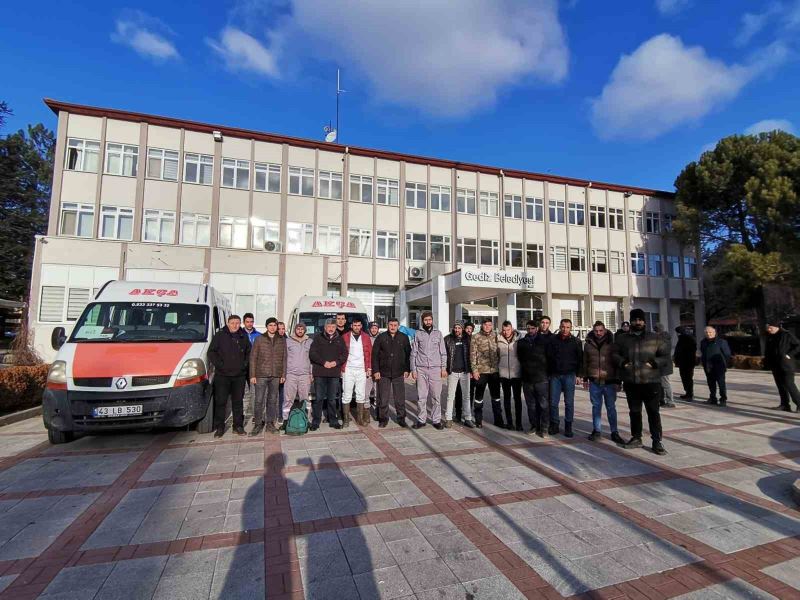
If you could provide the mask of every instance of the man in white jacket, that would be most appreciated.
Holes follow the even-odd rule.
[[[441,419],[441,405],[442,379],[447,377],[447,353],[443,337],[440,331],[433,327],[433,314],[429,311],[424,311],[421,320],[422,325],[411,342],[411,360],[412,378],[416,381],[418,396],[418,411],[417,422],[412,426],[416,429],[426,426],[427,412],[427,401],[431,399],[431,419],[436,429],[444,429]]]

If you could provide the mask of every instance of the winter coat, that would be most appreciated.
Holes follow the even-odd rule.
[[[364,362],[363,367],[364,371],[371,371],[371,358],[373,345],[368,334],[363,332],[359,336],[359,340],[362,345],[362,349],[364,357]],[[349,351],[353,335],[352,330],[345,333],[342,337],[343,340],[347,349],[349,360]],[[344,373],[347,367],[347,361],[341,365],[341,372]]]
[[[339,377],[341,373],[341,368],[347,359],[347,350],[341,336],[335,331],[330,337],[323,330],[314,336],[309,352],[309,357],[312,364],[312,373],[314,377]],[[325,368],[324,363],[329,361],[335,361],[336,365],[331,368]]]
[[[678,340],[675,347],[673,356],[674,364],[679,368],[687,368],[696,366],[696,359],[697,343],[694,337],[685,333],[678,335]]]
[[[518,331],[513,331],[512,336],[510,340],[506,340],[502,334],[497,335],[498,357],[498,365],[500,377],[506,379],[515,379],[521,377],[521,368],[518,356],[518,345],[521,337]]]
[[[248,337],[249,340],[251,344],[252,345],[258,337],[262,335],[259,331],[254,328],[251,332],[247,332],[247,330],[243,328],[242,328],[245,333]]]
[[[704,338],[700,343],[701,363],[706,372],[717,371],[726,371],[732,355],[730,348],[727,341],[718,336],[713,339]]]
[[[452,373],[452,369],[456,350],[460,348],[463,353],[463,360],[465,367],[464,373],[471,373],[470,354],[471,336],[463,332],[461,338],[457,338],[454,331],[444,338],[447,357],[446,369],[448,373]],[[456,344],[458,339],[462,342],[460,346]]]
[[[618,383],[613,357],[613,336],[609,330],[601,339],[596,336],[594,331],[590,331],[586,338],[583,351],[583,364],[581,376],[602,385]]]
[[[567,375],[580,373],[582,367],[583,355],[583,351],[581,342],[577,337],[570,335],[564,338],[559,334],[553,334],[546,351],[547,355],[548,371],[549,375]]]
[[[664,337],[652,332],[645,331],[639,334],[632,333],[622,334],[616,337],[613,346],[613,354],[614,364],[617,370],[617,377],[626,384],[660,383],[662,375],[666,372],[670,362],[670,349],[669,344]]]
[[[525,383],[540,383],[548,381],[547,357],[546,350],[554,334],[548,333],[545,334],[537,332],[535,335],[528,334],[521,338],[517,343],[517,353],[520,364],[522,377]]]
[[[312,372],[312,367],[309,357],[309,353],[312,341],[306,334],[301,338],[297,338],[292,335],[286,338],[286,371],[287,375],[310,376]]]
[[[781,328],[776,334],[767,334],[764,361],[765,368],[775,371],[794,372],[796,367],[796,361],[800,356],[800,342],[790,331]]]
[[[429,333],[423,329],[419,329],[411,342],[411,369],[415,372],[419,368],[445,369],[447,364],[447,354],[442,333],[437,328],[432,328]]]
[[[271,338],[267,333],[256,338],[250,354],[250,377],[285,377],[286,343],[286,338],[280,336],[276,334]]]
[[[410,359],[411,353],[411,348],[408,336],[399,331],[393,336],[387,331],[378,335],[372,349],[372,374],[379,373],[382,377],[397,378],[411,371]]]
[[[226,326],[216,332],[209,346],[207,353],[208,360],[215,368],[218,374],[231,377],[247,375],[251,345],[247,335],[241,328],[232,334]]]
[[[498,355],[497,336],[495,332],[487,334],[481,329],[472,336],[470,351],[470,362],[472,370],[481,374],[489,374],[498,372]]]

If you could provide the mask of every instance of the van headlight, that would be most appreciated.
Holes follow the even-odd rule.
[[[65,361],[58,360],[53,362],[48,373],[46,385],[46,389],[63,390],[67,390],[67,366]]]
[[[188,359],[182,365],[177,376],[175,384],[176,387],[181,386],[195,384],[207,379],[207,373],[205,364],[202,359]]]

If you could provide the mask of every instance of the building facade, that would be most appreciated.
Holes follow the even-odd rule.
[[[392,314],[413,325],[417,312],[435,303],[442,321],[481,312],[468,302],[477,301],[520,325],[539,314],[571,318],[579,329],[588,329],[597,317],[616,328],[631,305],[643,308],[651,320],[675,327],[682,303],[693,303],[701,316],[701,284],[695,250],[683,247],[671,234],[674,207],[671,193],[345,146],[169,118],[45,100],[58,117],[57,144],[48,233],[37,240],[29,313],[35,348],[48,357],[51,329],[73,324],[97,288],[109,279],[210,283],[230,298],[236,313],[253,312],[259,324],[273,314],[285,320],[302,294],[340,294],[359,298],[382,325]]]

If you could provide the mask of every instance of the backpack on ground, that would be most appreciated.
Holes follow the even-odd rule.
[[[288,435],[302,435],[307,433],[309,426],[305,400],[299,403],[296,400],[287,418],[285,433]]]

